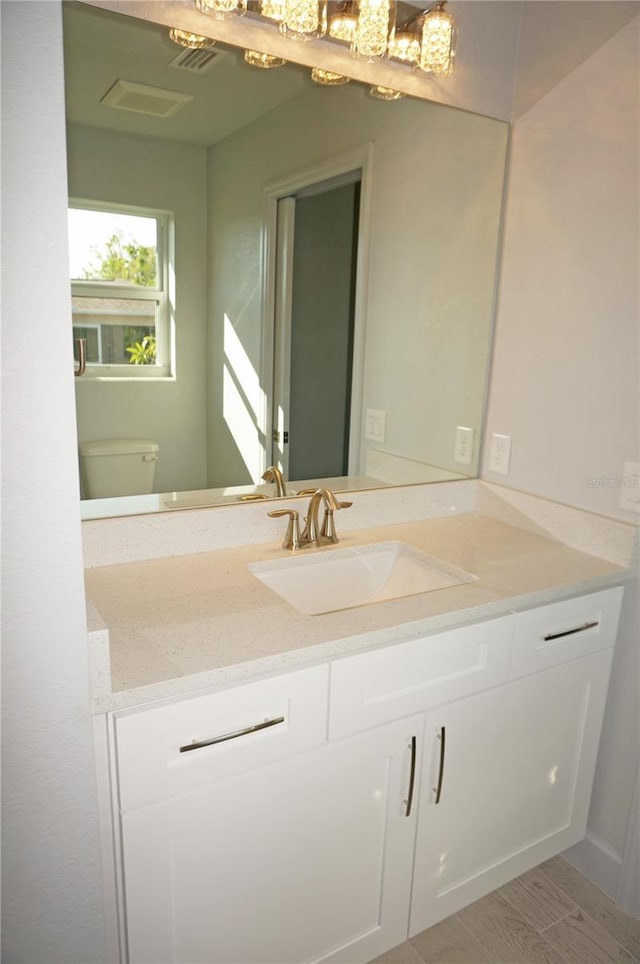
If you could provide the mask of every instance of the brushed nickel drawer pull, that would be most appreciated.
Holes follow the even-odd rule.
[[[284,722],[284,716],[272,719],[267,719],[260,723],[232,732],[201,741],[194,741],[191,743],[180,747],[178,752],[182,753],[213,745],[238,738],[279,724]]]
[[[555,633],[551,633],[547,634],[543,637],[544,641],[552,641],[564,637],[580,633],[599,626],[599,620],[594,620],[596,621],[587,622],[580,626],[568,630]]]
[[[416,736],[412,736],[409,748],[411,751],[411,764],[408,797],[403,802],[406,807],[405,816],[409,817],[411,813],[414,791],[415,776],[416,760],[417,740]]]
[[[442,726],[437,737],[441,741],[440,746],[440,755],[438,779],[437,786],[433,787],[432,789],[436,796],[435,799],[435,805],[439,804],[442,790],[444,773],[445,751],[445,742],[446,730],[445,726]]]

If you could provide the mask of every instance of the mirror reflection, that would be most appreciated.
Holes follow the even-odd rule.
[[[277,475],[282,474],[288,494],[324,484],[342,490],[476,476],[490,341],[508,126],[502,122],[409,97],[390,102],[374,99],[363,85],[316,86],[307,68],[291,65],[266,71],[246,65],[240,52],[217,44],[208,51],[188,51],[172,42],[165,27],[78,4],[64,4],[70,216],[108,225],[105,231],[84,227],[71,255],[74,338],[86,339],[86,372],[75,380],[85,518],[277,496]]]

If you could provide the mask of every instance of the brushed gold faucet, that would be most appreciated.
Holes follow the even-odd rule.
[[[278,498],[286,496],[286,490],[284,478],[282,472],[277,466],[271,465],[266,470],[262,476],[262,479],[267,482],[273,482],[276,487],[276,495]]]
[[[267,514],[271,517],[278,517],[287,516],[289,520],[287,530],[283,544],[283,548],[294,551],[300,549],[318,547],[322,545],[335,544],[339,541],[335,530],[334,511],[350,507],[352,502],[337,500],[333,492],[325,488],[318,488],[312,494],[309,503],[304,528],[300,534],[299,527],[299,518],[297,510],[290,509],[274,510]],[[319,522],[319,508],[324,504],[324,516],[321,526]]]

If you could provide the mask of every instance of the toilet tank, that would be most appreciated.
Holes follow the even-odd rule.
[[[94,499],[152,493],[153,489],[154,474],[159,450],[159,445],[155,441],[136,439],[108,439],[104,440],[83,442],[79,444],[81,474],[84,498]]]

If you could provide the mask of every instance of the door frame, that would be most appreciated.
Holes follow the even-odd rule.
[[[366,320],[373,178],[373,143],[368,142],[346,152],[331,156],[314,165],[294,171],[280,179],[268,183],[263,190],[262,277],[263,281],[262,302],[262,348],[261,353],[264,390],[264,404],[263,419],[265,443],[262,453],[265,470],[272,451],[275,335],[277,220],[278,201],[285,197],[320,186],[338,186],[340,179],[355,172],[360,172],[360,200],[356,262],[352,378],[348,465],[349,474],[360,474],[360,457],[364,378]]]

